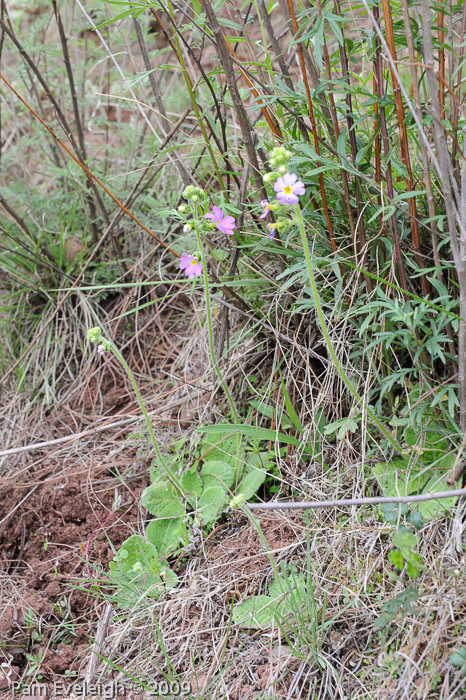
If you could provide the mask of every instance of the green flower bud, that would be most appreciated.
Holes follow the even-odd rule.
[[[273,149],[271,153],[270,163],[274,166],[281,167],[285,167],[285,173],[287,168],[289,161],[292,155],[292,153],[283,146],[280,146]]]
[[[200,198],[205,196],[204,190],[200,188],[191,185],[186,187],[182,194],[182,195],[186,200],[194,202],[198,202]]]
[[[234,509],[242,507],[245,501],[245,496],[242,494],[240,494],[236,496],[230,501],[230,508]]]
[[[87,337],[89,342],[94,343],[101,343],[103,339],[102,335],[101,330],[99,327],[95,327],[88,330]]]

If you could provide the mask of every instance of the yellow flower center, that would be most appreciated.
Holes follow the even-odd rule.
[[[292,194],[292,190],[291,187],[287,186],[284,188],[284,192],[287,196],[288,195]]]
[[[217,220],[216,223],[217,225],[221,225],[219,220]]]
[[[198,260],[195,259],[191,260],[191,264],[194,265],[198,264],[197,263],[197,261]]]

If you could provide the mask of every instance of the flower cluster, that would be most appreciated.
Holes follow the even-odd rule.
[[[94,343],[99,343],[97,350],[99,355],[103,355],[107,351],[108,351],[110,346],[108,341],[103,337],[100,327],[95,327],[88,330],[87,337],[89,342]]]
[[[188,234],[193,231],[199,236],[203,229],[211,228],[215,228],[222,233],[229,236],[234,235],[234,230],[236,226],[235,217],[226,214],[219,206],[213,206],[212,211],[204,214],[203,219],[210,220],[209,224],[203,222],[199,217],[199,210],[206,196],[203,189],[193,186],[187,186],[182,194],[187,203],[179,205],[178,210],[184,220],[183,229],[183,233]],[[191,255],[185,252],[181,257],[180,262],[180,269],[191,280],[202,275],[203,268],[199,254]],[[190,213],[195,218],[189,218]]]
[[[272,185],[277,198],[271,202],[266,199],[261,201],[262,213],[258,219],[265,219],[271,211],[276,211],[280,215],[282,208],[299,205],[299,197],[305,194],[305,187],[303,182],[299,181],[297,175],[288,171],[289,162],[293,153],[281,146],[273,149],[269,162],[276,170],[269,172],[264,175],[264,182],[268,185]],[[291,224],[290,219],[279,217],[276,222],[266,224],[269,232],[268,239],[273,239],[277,230],[285,230]]]
[[[103,338],[100,327],[96,327],[89,329],[87,333],[87,338],[89,342],[94,343],[98,343],[102,342]]]
[[[261,200],[261,205],[264,212],[260,215],[259,219],[263,219],[267,216],[270,211],[270,204],[268,200],[264,199],[265,200]]]

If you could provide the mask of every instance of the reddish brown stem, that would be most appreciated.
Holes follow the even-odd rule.
[[[408,192],[415,192],[411,167],[407,133],[405,122],[405,118],[401,90],[398,80],[391,66],[390,70],[394,95],[395,104],[401,145],[401,157],[408,174],[406,181],[406,187]],[[409,206],[412,238],[416,261],[421,271],[424,267],[423,258],[420,246],[417,218],[416,198],[413,196],[408,200]],[[382,4],[384,16],[387,44],[391,55],[394,61],[396,61],[396,53],[390,2],[390,0],[382,0]],[[426,278],[423,274],[421,281],[422,292],[424,296],[428,296],[430,292],[428,283]],[[381,86],[379,82],[379,92]]]
[[[397,264],[401,286],[405,290],[407,290],[407,282],[402,258],[397,228],[396,216],[394,212],[390,218],[391,224],[395,259]],[[383,85],[382,62],[380,39],[376,33],[375,41],[376,43],[376,74],[378,89],[378,96],[381,101],[383,97]],[[388,159],[390,150],[390,146],[384,106],[380,106],[380,120],[381,132],[385,156]],[[394,196],[392,179],[391,162],[387,160],[386,179],[387,197],[390,204]],[[376,4],[373,9],[374,18],[378,21],[379,17],[379,9]],[[407,302],[408,296],[404,291],[404,297]]]
[[[177,257],[182,257],[174,251],[154,234],[116,198],[100,180],[94,175],[88,169],[71,151],[61,140],[45,122],[23,98],[19,94],[0,72],[0,78],[22,103],[44,127],[54,139],[66,152],[84,171],[91,180],[101,187],[122,210],[146,232],[162,246]]]
[[[312,101],[306,69],[302,47],[301,43],[297,43],[298,53],[302,75],[305,87],[313,137],[315,151],[317,156],[320,156],[318,137]],[[324,185],[323,177],[322,173],[319,173],[319,180],[322,202],[330,240],[334,253],[337,249],[333,234],[333,230],[330,218]],[[292,0],[288,0],[288,5],[292,19],[293,29],[296,39],[299,39],[299,32]],[[319,161],[316,166],[319,167]]]

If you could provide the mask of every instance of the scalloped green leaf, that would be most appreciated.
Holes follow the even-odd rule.
[[[234,477],[234,470],[232,466],[223,460],[209,460],[202,465],[201,474],[203,489],[205,490],[210,487],[219,486],[225,490],[229,489],[232,486]]]
[[[155,546],[162,557],[165,557],[177,550],[179,545],[187,541],[187,528],[182,518],[176,518],[174,519],[156,519],[150,522],[146,529],[146,538]]]
[[[178,577],[169,567],[166,562],[160,562],[157,549],[153,543],[147,541],[139,535],[133,535],[125,541],[109,566],[109,575],[117,584],[117,594],[119,607],[126,608],[133,606],[144,596],[155,598],[159,597],[166,589],[174,587],[178,581]]]
[[[450,656],[450,662],[454,667],[461,668],[465,664],[466,660],[466,648],[461,648],[460,650],[452,652]]]
[[[225,439],[225,432],[218,433],[213,431],[206,435],[200,446],[201,454],[208,453],[205,458],[206,461],[222,461],[227,463],[234,468],[236,464],[237,442],[237,437],[230,437]]]
[[[245,627],[254,628],[268,628],[273,624],[280,612],[282,605],[269,596],[259,595],[245,601],[236,606],[233,612],[232,618],[234,623]]]
[[[185,491],[187,500],[192,507],[196,507],[196,503],[202,492],[202,481],[196,467],[193,468],[181,476],[181,482],[182,486]]]
[[[264,469],[255,469],[248,473],[243,480],[240,485],[237,491],[237,495],[243,495],[245,498],[245,500],[249,500],[257,491],[265,480],[267,473]]]
[[[419,462],[414,465],[410,466],[407,459],[395,459],[386,463],[378,463],[373,466],[373,472],[385,496],[389,497],[418,495],[431,492],[452,490],[459,487],[447,485],[447,479],[455,460],[455,454],[447,455],[430,467],[423,466]],[[419,502],[419,510],[426,520],[439,517],[453,507],[457,499],[453,497],[445,499]]]
[[[155,566],[158,561],[159,557],[158,551],[152,543],[147,541],[141,535],[132,535],[122,544],[120,549],[115,556],[114,560],[117,564],[119,571],[127,573],[133,571],[135,563],[140,563],[144,570],[150,570]]]
[[[165,483],[155,483],[147,487],[143,492],[141,500],[143,506],[153,515],[160,517],[172,517],[184,515],[184,508],[180,501],[180,496],[174,493],[172,487]]]
[[[308,596],[304,578],[301,574],[295,575],[280,576],[280,581],[274,579],[270,585],[269,590],[269,594],[272,598],[279,599],[282,601],[287,611],[294,610],[301,608],[305,605]]]
[[[202,494],[199,500],[199,508],[198,515],[204,524],[208,524],[216,520],[218,514],[226,502],[226,493],[224,489],[218,486],[214,486],[206,489]]]

